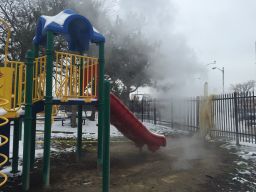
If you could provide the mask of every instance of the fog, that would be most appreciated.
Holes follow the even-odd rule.
[[[156,84],[158,96],[163,96],[168,97],[172,95],[185,95],[189,96],[202,94],[203,83],[203,79],[206,79],[207,68],[199,62],[197,56],[194,51],[193,48],[188,46],[187,41],[183,34],[175,32],[175,17],[177,10],[170,0],[149,0],[145,1],[129,0],[120,0],[119,2],[115,2],[117,8],[115,14],[127,21],[125,31],[129,31],[136,30],[136,27],[140,28],[147,41],[155,45],[154,51],[149,53],[151,63],[149,71]],[[131,17],[131,15],[136,15],[137,17]]]
[[[200,63],[198,57],[193,48],[188,45],[188,41],[184,35],[176,30],[176,17],[178,10],[172,2],[172,0],[149,0],[145,1],[129,0],[108,0],[103,2],[103,6],[104,14],[99,13],[100,14],[91,18],[91,14],[87,12],[91,10],[81,4],[74,6],[82,13],[87,16],[88,15],[91,21],[98,24],[97,29],[102,29],[108,34],[107,26],[118,21],[119,17],[125,27],[116,29],[116,33],[115,40],[121,44],[125,44],[126,39],[123,38],[128,34],[141,33],[147,44],[153,46],[153,50],[146,53],[150,59],[150,65],[148,72],[152,79],[152,83],[156,90],[150,92],[156,94],[155,97],[161,97],[168,98],[172,96],[194,96],[203,94],[203,85],[207,78],[207,68],[204,64]],[[106,13],[108,18],[104,18]],[[85,6],[90,3],[84,3]],[[138,41],[138,48],[140,45]]]

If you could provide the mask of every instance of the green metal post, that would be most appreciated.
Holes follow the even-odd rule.
[[[104,110],[103,106],[104,98],[104,61],[105,63],[104,54],[104,43],[103,42],[99,43],[99,86],[98,109],[98,163],[97,161],[98,167],[101,167],[102,163],[102,135],[104,120]]]
[[[43,181],[44,187],[48,187],[50,184],[50,155],[51,135],[51,125],[52,121],[51,117],[52,111],[52,81],[53,61],[53,33],[49,31],[47,33],[47,42],[46,57],[47,55],[46,62],[46,86],[45,107],[45,117],[44,138],[44,146],[43,167]]]
[[[36,135],[36,113],[34,112],[32,112],[32,121],[31,136],[31,157],[30,164],[31,170],[34,166],[35,156],[35,151]]]
[[[13,149],[12,166],[12,170],[11,172],[15,174],[16,173],[18,173],[18,167],[19,151],[19,135],[20,127],[19,129],[21,119],[20,117],[15,119],[14,120],[13,137]]]
[[[35,58],[37,58],[39,54],[39,45],[34,45],[33,49],[34,47],[34,54]]]
[[[103,180],[102,191],[105,192],[109,192],[110,171],[110,152],[109,148],[110,142],[110,83],[107,81],[104,82],[105,87],[104,91],[105,95],[104,100],[105,98],[104,107],[104,121],[103,140]]]
[[[26,90],[25,113],[24,128],[25,126],[24,133],[24,145],[23,150],[24,148],[23,155],[23,159],[22,180],[22,189],[23,191],[27,191],[29,190],[30,182],[30,167],[31,137],[32,117],[32,97],[33,77],[33,60],[34,56],[32,51],[28,51],[26,55]]]
[[[36,114],[34,111],[32,117],[32,123],[31,138],[31,156],[30,165],[31,169],[33,168],[35,159],[35,151],[36,135]],[[38,45],[34,45],[33,49],[34,51],[34,58],[37,58],[39,54],[39,47]],[[35,71],[35,66],[34,69]],[[36,91],[35,89],[34,91]]]
[[[22,138],[22,126],[23,118],[20,118],[22,119],[18,122],[20,123],[19,128],[19,139],[21,142]]]
[[[77,139],[77,143],[76,150],[77,154],[77,158],[79,161],[81,157],[82,147],[82,125],[83,121],[82,116],[82,105],[79,105],[78,108],[78,122]],[[81,59],[80,62],[80,83],[79,81],[80,87],[79,86],[80,92],[80,96],[82,96],[83,92],[83,72],[84,74],[83,69],[83,59]],[[81,54],[82,56],[82,53]]]

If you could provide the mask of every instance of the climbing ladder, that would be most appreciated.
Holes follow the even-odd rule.
[[[9,120],[5,117],[1,115],[0,118],[0,128],[4,128],[5,125],[9,123]],[[1,180],[0,183],[0,187],[4,185],[7,181],[8,177],[5,173],[1,172],[0,173]],[[0,143],[0,147],[1,147],[7,144],[9,140],[9,138],[4,135],[0,134],[1,141]],[[1,153],[0,152],[0,156],[2,161],[0,163],[0,168],[5,165],[8,160],[8,158],[5,154]],[[7,105],[8,103],[9,102],[5,99],[0,98],[0,108],[1,108]]]

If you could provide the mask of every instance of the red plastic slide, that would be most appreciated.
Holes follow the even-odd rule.
[[[128,138],[135,142],[135,143],[138,147],[142,147],[145,143],[147,145],[149,150],[154,151],[158,150],[161,146],[165,146],[166,144],[166,140],[165,136],[153,133],[148,130],[133,114],[115,95],[111,94],[110,97],[111,107],[110,105],[111,111],[111,117],[110,119],[112,124],[121,132]]]

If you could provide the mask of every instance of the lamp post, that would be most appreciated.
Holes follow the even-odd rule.
[[[223,69],[221,69],[217,67],[213,67],[212,69],[214,70],[217,69],[222,72],[222,91],[224,95],[224,67],[221,68]]]
[[[216,63],[216,60],[215,60],[211,63],[206,64],[206,66],[214,64],[213,65],[217,64]]]
[[[200,78],[202,77],[198,77],[194,79],[199,80],[202,82],[203,82],[203,94],[204,96],[208,96],[208,82],[202,79]]]

